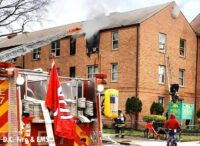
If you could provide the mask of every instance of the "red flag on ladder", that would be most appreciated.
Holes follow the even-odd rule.
[[[49,82],[47,91],[45,103],[48,109],[49,108],[54,114],[54,131],[55,135],[61,137],[69,139],[74,139],[75,135],[75,121],[73,117],[70,113],[70,111],[67,104],[64,99],[64,94],[63,96],[62,90],[58,76],[55,63],[53,61],[52,65]]]

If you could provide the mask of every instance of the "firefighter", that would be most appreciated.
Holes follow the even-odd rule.
[[[115,120],[114,118],[115,124],[115,131],[116,135],[114,136],[119,137],[119,136],[121,132],[121,138],[124,138],[125,132],[124,134],[125,130],[125,124],[126,118],[120,109],[119,111],[118,109],[118,116]]]

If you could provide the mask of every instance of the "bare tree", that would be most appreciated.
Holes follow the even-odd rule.
[[[41,22],[41,18],[42,20],[44,14],[47,10],[47,8],[46,6],[52,1],[50,0],[0,0],[0,36],[5,36],[5,30],[7,30],[10,34],[10,32],[15,33],[19,33],[24,31],[26,25],[31,22],[35,21],[37,22]]]

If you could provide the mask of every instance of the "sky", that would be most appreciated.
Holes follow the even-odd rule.
[[[48,7],[48,11],[45,16],[44,14],[44,19],[39,23],[32,25],[29,26],[30,31],[34,31],[43,29],[72,23],[82,21],[93,18],[96,15],[103,13],[107,15],[112,12],[123,12],[146,7],[154,5],[164,4],[165,3],[173,1],[171,0],[54,0]],[[190,23],[200,12],[200,0],[174,0],[177,4],[180,9]]]

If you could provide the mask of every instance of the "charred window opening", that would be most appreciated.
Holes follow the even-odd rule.
[[[93,35],[93,36],[88,39],[86,39],[86,43],[87,53],[89,54],[94,53],[99,51],[99,32]]]
[[[74,38],[70,38],[70,55],[75,55],[76,53],[76,39]]]

